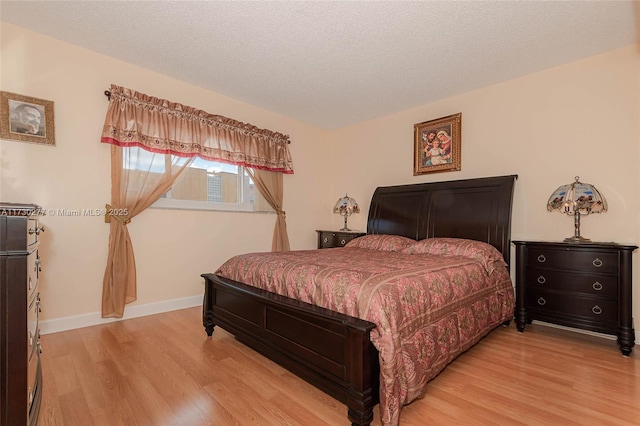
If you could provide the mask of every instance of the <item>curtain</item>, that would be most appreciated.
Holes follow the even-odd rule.
[[[209,160],[218,161],[259,169],[291,174],[293,170],[291,157],[288,147],[289,137],[280,133],[258,128],[254,126],[187,106],[150,96],[111,84],[110,101],[100,141],[120,146],[139,146],[149,151],[186,157],[198,157]]]
[[[172,185],[184,170],[189,166],[193,159],[147,152],[138,147],[123,148],[111,145],[111,173],[112,185],[111,204],[107,206],[106,221],[110,222],[109,251],[103,283],[102,306],[102,317],[122,317],[125,304],[136,300],[136,273],[134,252],[127,225],[131,220],[161,197]]]
[[[277,217],[272,242],[272,252],[285,251],[290,251],[290,246],[286,226],[286,213],[282,210],[283,204],[283,177],[281,173],[267,171],[265,170],[255,170],[247,168],[247,172],[254,182],[261,195],[265,198],[270,205],[276,212]]]
[[[293,173],[291,157],[288,149],[289,137],[285,135],[169,101],[157,98],[111,84],[110,100],[100,142],[111,144],[111,204],[107,206],[106,222],[110,222],[109,249],[103,284],[102,317],[122,317],[125,304],[136,300],[136,276],[135,259],[127,224],[164,194],[196,157],[254,168],[256,179],[264,181],[260,190],[277,213],[277,218],[272,245],[274,251],[289,250],[284,211],[282,211],[282,173]]]

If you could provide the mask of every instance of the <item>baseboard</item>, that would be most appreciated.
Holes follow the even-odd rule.
[[[123,318],[102,318],[100,312],[96,312],[48,320],[39,321],[40,330],[41,334],[48,334],[91,326],[110,323],[123,320],[177,310],[202,305],[203,295],[193,296],[139,305],[127,305]]]
[[[542,325],[553,328],[556,328],[569,331],[576,332],[588,335],[602,338],[606,339],[615,340],[618,338],[613,335],[608,335],[596,332],[569,327],[564,326],[545,322],[536,320],[534,320],[533,323]],[[639,338],[640,334],[640,330],[635,330],[635,341],[640,343],[640,339]]]

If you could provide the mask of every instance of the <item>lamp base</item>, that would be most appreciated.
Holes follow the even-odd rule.
[[[563,240],[564,242],[579,243],[591,243],[591,240],[587,238],[585,238],[581,236],[571,236],[573,237],[568,237]]]
[[[344,225],[342,229],[339,230],[341,231],[352,231],[348,228],[347,221],[349,216],[350,215],[346,214],[344,216]]]
[[[590,243],[591,241],[590,239],[582,237],[580,233],[580,216],[579,210],[576,209],[574,212],[574,236],[565,238],[563,242],[580,243]]]

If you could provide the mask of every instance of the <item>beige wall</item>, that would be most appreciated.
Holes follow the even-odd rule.
[[[46,208],[97,208],[109,200],[109,149],[98,142],[107,102],[102,93],[111,82],[291,135],[295,174],[285,177],[285,207],[293,250],[315,247],[315,229],[339,229],[343,220],[330,212],[334,202],[346,192],[360,202],[363,213],[350,217],[350,228],[365,229],[368,203],[376,186],[518,173],[513,214],[512,239],[560,240],[573,232],[572,220],[558,213],[546,213],[545,204],[552,191],[578,174],[583,181],[595,184],[608,199],[610,212],[583,218],[582,234],[595,240],[640,243],[640,208],[637,194],[640,181],[640,63],[635,45],[329,133],[299,122],[149,71],[4,23],[2,27],[1,89],[55,101],[57,146],[53,148],[8,141],[0,141],[0,196],[7,201],[38,202]],[[273,215],[164,210],[148,210],[129,225],[137,257],[140,304],[202,294],[201,272],[213,271],[224,259],[236,253],[270,249]],[[42,218],[48,228],[43,241],[45,320],[99,311],[101,283],[106,256],[107,228],[99,217],[62,217],[53,215]],[[413,177],[413,124],[462,111],[462,171]],[[635,318],[640,318],[639,253],[634,254]]]
[[[581,234],[594,240],[636,244],[640,242],[639,162],[640,157],[640,61],[636,45],[593,57],[361,124],[332,132],[328,137],[335,150],[344,154],[337,158],[336,166],[350,172],[334,183],[332,193],[342,194],[346,191],[360,202],[363,212],[368,211],[368,203],[376,186],[446,180],[496,175],[517,174],[512,226],[512,239],[559,240],[574,234],[572,217],[545,211],[548,198],[560,184],[571,183],[577,174],[583,182],[593,183],[607,197],[609,212],[582,218]],[[413,176],[413,124],[453,114],[462,112],[462,171]],[[640,251],[634,255],[634,317],[640,322]],[[366,214],[351,216],[350,223],[361,229],[366,229]],[[337,227],[341,223],[334,219],[332,226]]]
[[[324,205],[316,201],[315,193],[327,190],[325,182],[318,178],[329,154],[324,141],[325,131],[197,87],[3,22],[1,30],[1,90],[54,101],[56,146],[51,147],[0,140],[0,192],[3,201],[36,202],[48,210],[101,208],[110,200],[110,167],[109,146],[99,142],[108,101],[102,92],[112,83],[291,135],[295,173],[284,177],[286,210],[291,244],[294,249],[314,248],[316,240],[315,227],[327,213]],[[201,273],[214,271],[228,257],[241,252],[270,250],[275,218],[273,214],[233,213],[148,209],[128,225],[132,237],[138,269],[138,305],[200,295],[203,291]],[[52,214],[41,218],[47,229],[43,236],[41,250],[44,268],[42,278],[43,320],[49,320],[100,311],[101,289],[107,253],[108,229],[101,217],[68,217]]]

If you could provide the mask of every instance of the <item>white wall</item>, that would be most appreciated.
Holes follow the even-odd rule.
[[[46,147],[10,141],[0,141],[0,191],[3,201],[37,202],[46,208],[97,208],[109,201],[109,148],[99,141],[107,100],[101,93],[113,83],[291,135],[291,149],[296,173],[285,177],[285,206],[292,249],[315,248],[315,229],[339,229],[343,220],[330,212],[334,202],[346,192],[360,202],[363,213],[350,217],[350,227],[365,230],[370,197],[377,186],[510,174],[518,174],[513,213],[512,239],[560,240],[573,234],[572,218],[545,210],[547,198],[560,185],[572,182],[574,175],[597,186],[609,201],[609,213],[582,218],[582,234],[595,240],[637,244],[640,240],[640,207],[637,195],[640,182],[640,67],[637,46],[631,46],[343,129],[328,132],[179,81],[2,22],[1,79],[2,90],[55,101],[57,147]],[[213,270],[228,257],[239,252],[270,250],[274,216],[190,211],[147,210],[129,225],[137,258],[138,274],[138,300],[126,310],[169,300],[200,297],[203,288],[199,273]],[[97,217],[76,218],[47,216],[42,219],[48,229],[43,237],[42,254],[45,269],[43,279],[44,320],[53,320],[98,312],[109,228]],[[413,176],[413,124],[462,111],[462,171]],[[634,254],[634,316],[640,319],[640,253]]]

